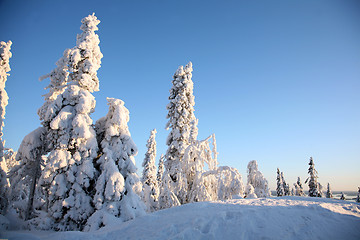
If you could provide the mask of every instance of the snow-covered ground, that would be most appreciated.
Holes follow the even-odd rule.
[[[0,238],[17,239],[56,239],[60,240],[83,239],[89,240],[98,239],[110,240],[115,239],[219,239],[338,239],[360,239],[360,204],[346,201],[321,198],[297,197],[281,197],[283,198],[235,199],[224,202],[206,202],[194,203],[159,211],[124,223],[114,221],[112,225],[94,232],[63,232],[25,231],[5,231],[0,234]]]

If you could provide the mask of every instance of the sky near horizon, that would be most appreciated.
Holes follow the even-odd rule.
[[[39,77],[50,72],[65,49],[75,47],[76,35],[80,33],[81,19],[94,12],[100,21],[99,28],[100,47],[103,54],[102,65],[98,72],[101,91],[94,93],[97,103],[96,109],[92,116],[94,121],[107,114],[106,96],[122,99],[130,112],[129,128],[133,138],[139,149],[139,153],[135,158],[140,171],[146,149],[146,142],[153,128],[157,129],[157,156],[166,152],[165,140],[169,132],[165,130],[168,99],[172,76],[178,67],[192,61],[195,102],[195,115],[199,120],[199,139],[204,139],[212,133],[216,134],[219,164],[236,167],[240,172],[246,185],[246,167],[249,161],[258,160],[259,168],[268,180],[272,191],[276,186],[276,168],[280,168],[291,187],[299,175],[305,182],[310,155],[314,160],[320,182],[325,188],[329,181],[333,190],[356,191],[360,183],[360,19],[360,0],[279,1],[181,1],[151,0],[138,1],[36,1],[0,0],[1,20],[0,41],[13,41],[12,50],[13,56],[10,60],[11,71],[5,86],[9,96],[9,104],[6,109],[4,135],[7,147],[18,148],[24,136],[41,125],[36,110],[41,107],[49,80],[39,81]]]

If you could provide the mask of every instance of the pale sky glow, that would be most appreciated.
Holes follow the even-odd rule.
[[[146,142],[153,128],[157,128],[158,157],[167,150],[165,140],[169,132],[165,130],[168,99],[172,76],[178,67],[192,60],[195,102],[195,115],[199,120],[199,138],[204,139],[212,133],[216,134],[220,164],[236,167],[241,173],[246,185],[246,167],[249,161],[257,159],[260,169],[269,181],[271,190],[275,190],[276,168],[280,168],[291,187],[299,175],[305,182],[310,155],[314,160],[320,182],[325,188],[329,181],[334,190],[356,190],[360,183],[360,2],[356,0],[253,1],[179,1],[175,0],[113,1],[36,1],[0,0],[1,41],[11,40],[13,56],[10,60],[11,72],[5,87],[10,98],[6,111],[4,133],[7,147],[17,149],[25,135],[41,125],[36,110],[43,104],[48,80],[38,82],[39,77],[50,72],[66,48],[72,48],[76,43],[76,34],[80,33],[81,19],[94,12],[101,22],[99,26],[100,47],[104,57],[98,75],[100,82],[100,91],[94,94],[97,102],[96,111],[92,116],[94,122],[107,113],[106,97],[121,98],[130,112],[130,131],[140,151],[135,161],[140,169],[144,157]]]

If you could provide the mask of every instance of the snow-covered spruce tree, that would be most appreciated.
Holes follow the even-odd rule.
[[[323,187],[319,182],[318,184],[318,197],[321,197],[319,198],[323,197],[323,189],[322,191]]]
[[[281,177],[283,185],[284,195],[285,196],[289,196],[290,194],[290,192],[289,185],[286,183],[283,172],[281,172]]]
[[[299,187],[299,193],[298,191],[299,196],[305,196],[305,193],[301,182],[300,177],[298,177],[297,184]]]
[[[47,132],[47,149],[49,153],[47,163],[40,179],[41,186],[47,190],[48,217],[54,221],[51,227],[57,230],[81,230],[89,216],[95,211],[92,202],[95,191],[95,184],[96,170],[92,161],[97,157],[98,147],[95,131],[92,126],[90,115],[95,109],[95,100],[91,92],[100,90],[97,75],[97,71],[100,67],[102,55],[99,46],[99,39],[96,32],[99,21],[94,14],[82,19],[82,25],[80,29],[84,31],[77,36],[76,47],[66,51],[63,57],[58,63],[58,68],[48,75],[51,81],[49,95],[44,97],[47,102],[38,112],[43,125]]]
[[[277,168],[277,175],[276,180],[277,186],[276,190],[277,194],[277,197],[283,196],[283,186],[281,177],[279,168]]]
[[[247,170],[248,175],[247,176],[247,182],[248,186],[250,184],[254,187],[254,191],[257,196],[257,197],[261,198],[262,197],[270,197],[271,193],[268,187],[268,182],[264,177],[262,173],[258,170],[258,165],[256,160],[253,160],[248,163]]]
[[[108,225],[116,216],[123,221],[127,221],[141,215],[145,214],[145,207],[138,194],[141,190],[141,183],[136,172],[137,170],[134,157],[138,151],[136,146],[132,139],[128,128],[129,116],[129,110],[124,106],[124,102],[118,99],[111,98],[107,98],[109,110],[106,116],[98,120],[95,126],[98,139],[100,143],[100,153],[101,157],[97,160],[100,168],[100,175],[97,180],[95,189],[96,193],[93,202],[96,208],[96,212],[88,219],[85,229],[86,231],[99,229],[100,227]]]
[[[290,196],[296,196],[295,193],[295,188],[293,186],[291,189]]]
[[[295,191],[296,189],[295,194],[297,196],[305,196],[305,193],[304,193],[300,178],[301,177],[298,177],[297,182],[295,185],[294,183],[295,187]]]
[[[308,172],[310,176],[307,179],[305,183],[309,182],[308,183],[309,189],[309,196],[312,197],[318,197],[319,195],[318,185],[317,178],[318,178],[316,168],[315,170],[315,165],[313,161],[312,157],[310,157],[309,166]]]
[[[330,183],[328,183],[327,186],[326,198],[333,198],[333,195],[331,190]]]
[[[157,132],[155,128],[154,130],[152,130],[146,146],[147,150],[144,160],[142,164],[143,170],[142,180],[144,195],[144,201],[147,207],[147,210],[151,212],[158,210],[158,202],[159,190],[156,175],[156,168],[155,164],[156,158],[156,142],[155,137]]]
[[[342,191],[341,194],[340,200],[346,200],[345,195]]]
[[[4,121],[5,113],[5,109],[8,103],[8,96],[5,90],[5,83],[9,74],[8,73],[11,69],[10,70],[9,60],[12,56],[12,53],[10,51],[12,43],[11,41],[5,42],[1,41],[0,44],[0,214],[4,214],[7,210],[8,202],[8,196],[9,186],[8,181],[6,177],[8,171],[4,156],[4,142],[2,138],[3,134]]]
[[[170,102],[167,106],[168,112],[167,117],[169,120],[166,126],[166,130],[172,128],[165,143],[169,146],[166,153],[165,170],[165,174],[169,174],[170,178],[170,188],[182,204],[187,202],[186,197],[186,179],[184,179],[184,173],[182,170],[183,159],[186,148],[194,141],[197,134],[197,121],[194,114],[194,106],[195,104],[193,92],[192,71],[193,71],[191,61],[185,67],[180,66],[174,75],[172,83],[173,85],[171,89],[169,98]]]
[[[22,218],[26,220],[30,219],[33,215],[34,199],[36,202],[36,206],[42,205],[42,196],[35,196],[36,194],[37,184],[41,174],[41,168],[44,163],[42,156],[44,153],[44,148],[45,129],[42,126],[25,136],[18,150],[16,158],[19,164],[12,168],[9,173],[9,177],[11,185],[11,193],[10,198],[13,206]]]
[[[357,195],[356,202],[360,202],[360,187],[358,187],[358,191]]]
[[[159,189],[159,191],[160,191],[162,183],[163,176],[164,172],[164,156],[162,153],[159,159],[157,175],[157,185]]]

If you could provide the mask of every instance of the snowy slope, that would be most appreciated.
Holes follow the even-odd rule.
[[[75,232],[44,232],[8,231],[1,234],[0,238],[19,239],[84,239],[88,240],[97,239],[205,239],[334,239],[360,239],[360,204],[331,199],[302,197],[284,197],[282,198],[252,199],[236,199],[225,202],[209,202],[193,203],[156,212],[125,223],[116,222],[111,226],[91,233]]]

